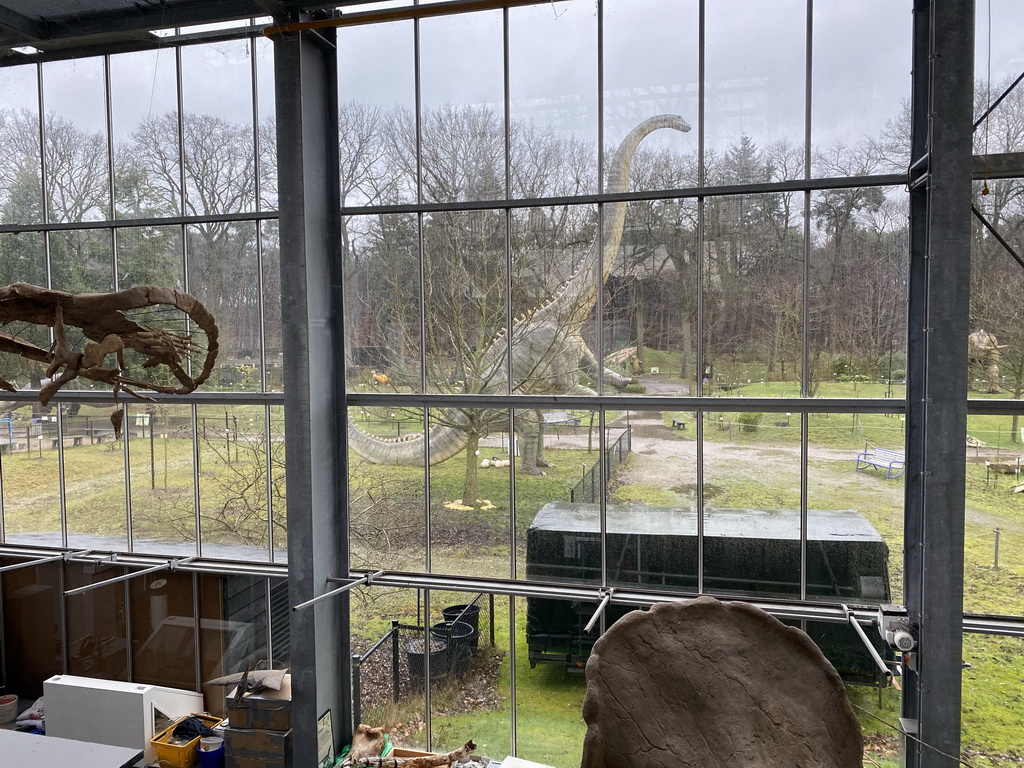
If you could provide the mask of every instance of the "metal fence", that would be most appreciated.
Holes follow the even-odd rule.
[[[580,481],[570,492],[570,501],[574,503],[596,503],[600,496],[600,478],[599,463],[595,463],[584,475]],[[626,455],[631,452],[631,427],[627,427],[612,445],[604,452],[605,476],[610,477],[623,461]]]

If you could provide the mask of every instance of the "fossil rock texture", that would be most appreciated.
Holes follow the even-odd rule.
[[[619,620],[597,641],[587,665],[587,690],[582,713],[588,726],[581,768],[861,768],[864,739],[838,674],[804,632],[787,626],[756,607],[743,603],[723,603],[705,596],[694,601],[660,604],[647,612],[636,611]]]

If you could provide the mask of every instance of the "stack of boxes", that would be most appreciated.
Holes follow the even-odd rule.
[[[266,690],[255,693],[246,693],[235,703],[235,690],[230,691],[227,698],[228,727],[224,730],[225,744],[225,768],[291,768],[291,677],[287,674],[279,691]]]

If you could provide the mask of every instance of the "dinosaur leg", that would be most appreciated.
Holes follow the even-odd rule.
[[[539,475],[545,474],[538,468],[538,454],[543,426],[543,420],[535,410],[520,410],[515,412],[515,430],[517,435],[520,455],[519,462],[520,472],[524,474]]]

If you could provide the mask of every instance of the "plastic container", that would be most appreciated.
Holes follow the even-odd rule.
[[[162,767],[170,766],[174,768],[190,768],[196,761],[201,738],[197,736],[185,744],[179,745],[170,743],[175,726],[188,717],[180,718],[159,734],[151,739],[151,744],[154,748]],[[222,722],[221,718],[203,713],[190,715],[199,719],[211,729]]]
[[[225,764],[225,753],[224,738],[217,736],[201,737],[199,748],[199,761],[201,768],[223,768]]]
[[[448,661],[451,672],[457,676],[464,676],[468,671],[472,655],[472,641],[477,635],[470,624],[463,622],[444,621],[433,625],[430,633],[436,638],[445,640],[449,645]]]
[[[14,694],[7,694],[0,697],[0,724],[6,724],[15,721],[18,713],[18,696]]]

